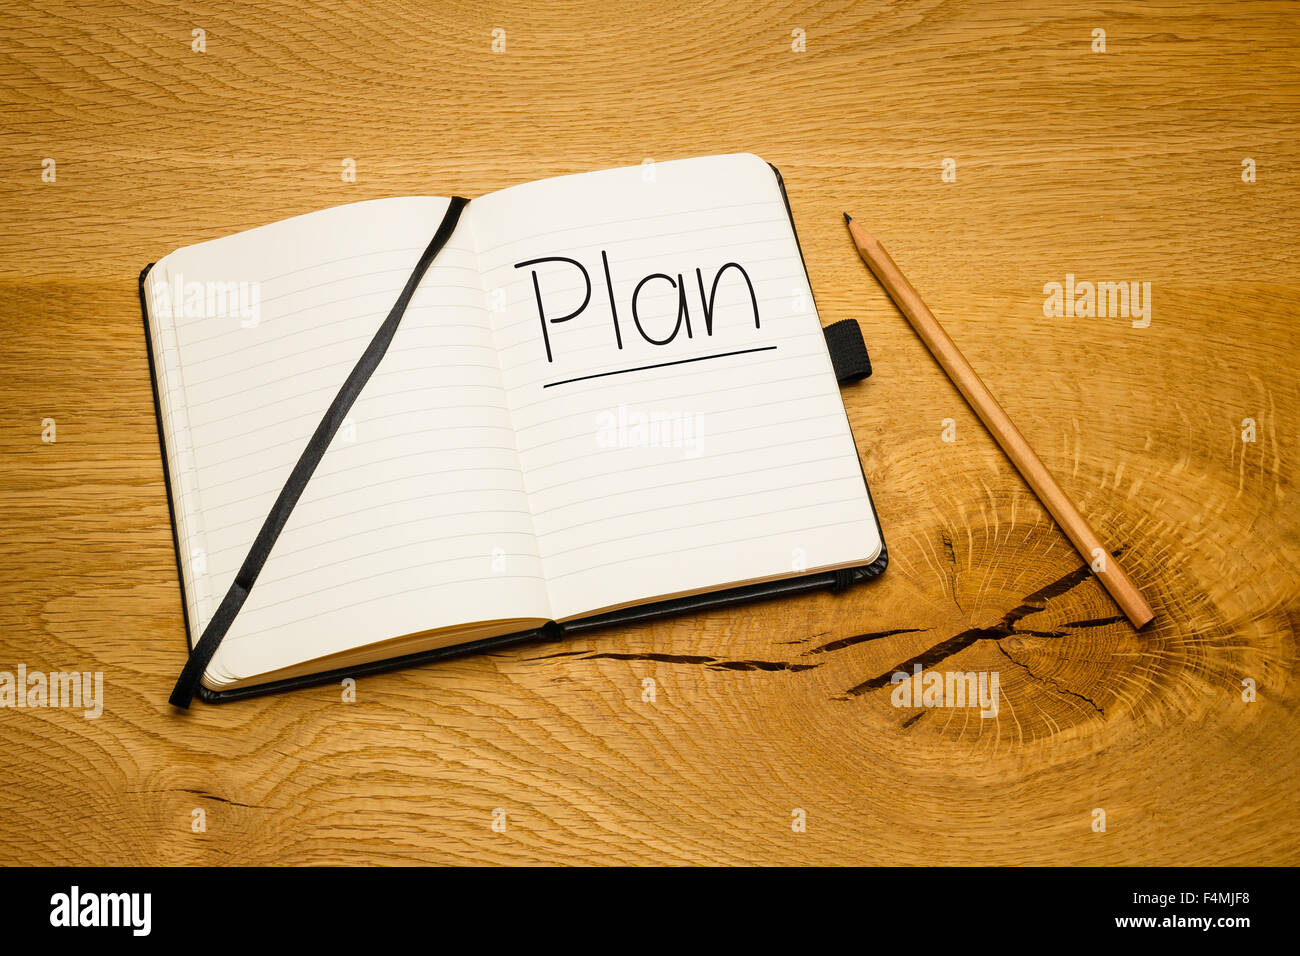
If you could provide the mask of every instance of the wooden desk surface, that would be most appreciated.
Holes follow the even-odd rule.
[[[0,2],[0,670],[103,670],[103,717],[62,709],[0,710],[0,863],[1300,863],[1297,631],[1300,615],[1300,511],[1297,507],[1300,168],[1296,161],[1300,22],[1294,4],[1205,2],[1063,8],[1057,3],[642,4],[626,19],[608,3],[527,1],[494,15],[468,4],[266,3],[192,17],[175,6]],[[747,149],[783,170],[823,322],[859,319],[877,371],[844,395],[892,557],[883,579],[848,593],[728,610],[361,680],[351,705],[334,686],[176,715],[165,701],[183,658],[182,623],[136,292],[138,269],[173,248],[345,201],[400,194],[470,195],[553,174]],[[1118,549],[1158,614],[1147,632],[1134,633],[994,445],[854,253],[840,215],[846,208],[878,234],[1096,529]],[[1002,704],[996,719],[969,709],[896,709],[884,680],[915,659],[936,669],[1000,672]],[[1044,317],[1045,283],[1149,281],[1152,319]],[[357,182],[341,182],[342,159],[356,160]],[[506,52],[491,52],[493,29],[506,30]]]

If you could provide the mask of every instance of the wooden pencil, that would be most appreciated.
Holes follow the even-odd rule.
[[[843,214],[859,254],[1009,458],[1135,628],[1141,628],[1152,620],[1154,613],[1115,558],[1054,478],[878,240],[847,213]]]

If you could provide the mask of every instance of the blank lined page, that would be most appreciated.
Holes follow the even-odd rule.
[[[475,200],[471,205],[493,329],[553,613],[558,620],[663,597],[871,562],[882,544],[797,245],[774,170],[756,156],[737,154],[580,175],[519,186]]]
[[[548,618],[550,612],[470,231],[463,222],[422,281],[382,362],[323,457],[204,679],[215,689],[308,660],[416,632],[487,620]],[[177,251],[155,265],[149,286],[172,470],[195,640],[227,589],[280,489],[334,396],[388,312],[444,214],[447,199],[377,200],[338,207]],[[211,295],[202,311],[185,308],[185,293],[214,283],[226,286],[226,308]]]

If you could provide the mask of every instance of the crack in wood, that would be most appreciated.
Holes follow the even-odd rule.
[[[821,631],[809,636],[785,641],[778,641],[773,643],[779,646],[808,643],[808,642],[817,638],[822,637],[829,633],[828,631]]]
[[[1113,624],[1125,622],[1127,619],[1123,614],[1108,617],[1076,621],[1060,625],[1065,628],[1079,629],[1105,626]]]
[[[946,554],[951,565],[955,569],[957,564],[952,537],[945,530],[940,529],[939,534]]]
[[[1014,658],[1001,644],[997,642],[996,647],[1004,656],[1014,664],[1020,667],[1034,680],[1047,683],[1059,693],[1074,697],[1088,703],[1100,716],[1105,717],[1104,709],[1089,697],[1064,687],[1056,679],[1036,674],[1024,663]]]
[[[856,685],[833,699],[844,699],[858,696],[891,684],[893,674],[900,671],[911,672],[918,663],[923,670],[931,668],[980,640],[1000,641],[1004,637],[1014,636],[1065,637],[1066,633],[1059,631],[1040,631],[1017,628],[1018,621],[1029,615],[1045,609],[1047,602],[1068,592],[1078,586],[1091,575],[1090,566],[1084,565],[1022,598],[1020,604],[1004,615],[1000,622],[990,627],[972,628],[957,634],[875,677]]]
[[[277,808],[260,805],[246,804],[196,789],[188,788],[166,788],[164,789],[136,790],[128,791],[133,795],[180,793],[190,794],[206,800],[212,800],[232,806],[250,809],[261,809],[272,810]]]
[[[586,655],[581,660],[596,660],[600,659],[638,661],[646,661],[703,665],[712,669],[738,670],[784,671],[794,672],[814,669],[821,664],[803,664],[780,661],[752,660],[730,660],[698,655],[676,655],[657,653],[631,653],[601,652]]]
[[[899,628],[882,631],[866,633],[839,639],[806,651],[805,654],[819,654],[838,650],[861,643],[877,640],[900,634],[923,632],[929,628]]]
[[[528,658],[525,658],[526,661],[530,661],[548,660],[567,657],[571,657],[586,654],[589,650],[574,650],[559,652],[551,654]]]
[[[981,640],[1000,642],[1004,637],[1019,636],[1058,638],[1068,636],[1064,630],[1046,631],[1018,627],[1019,622],[1031,614],[1044,610],[1049,601],[1074,589],[1091,575],[1091,567],[1084,565],[1026,596],[995,625],[972,628],[957,634],[879,675],[853,687],[833,699],[841,700],[861,695],[891,684],[893,673],[911,671],[918,663],[925,671]],[[821,664],[763,660],[727,660],[708,655],[687,655],[660,653],[594,652],[588,650],[568,650],[526,659],[532,661],[572,658],[579,660],[614,660],[696,665],[719,670],[782,672],[799,672],[818,668]],[[835,640],[804,651],[805,655],[823,654],[902,634],[925,632],[930,628],[894,628],[876,632],[867,632]],[[1075,629],[1102,626],[1123,620],[1122,616],[1070,622],[1061,627]],[[1095,702],[1058,686],[1060,692],[1077,696],[1104,714]],[[952,539],[941,531],[946,547],[952,557]],[[1007,655],[1009,659],[1035,677],[1027,666]],[[904,729],[915,722],[914,718],[903,724]],[[813,638],[781,643],[803,643]]]

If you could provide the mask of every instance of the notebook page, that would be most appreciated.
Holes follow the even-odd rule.
[[[558,620],[646,600],[872,561],[882,542],[786,208],[773,170],[755,155],[737,154],[574,176],[516,187],[475,200],[474,221],[506,389],[553,611]]]
[[[549,609],[469,229],[458,228],[420,283],[385,356],[324,455],[204,679],[215,689],[293,664],[412,633],[484,620],[548,618]],[[165,400],[165,429],[181,526],[195,640],[228,587],[281,487],[335,394],[388,312],[443,216],[446,199],[384,199],[342,206],[177,251],[156,264],[147,282]],[[210,282],[225,286],[226,302],[206,295]]]

